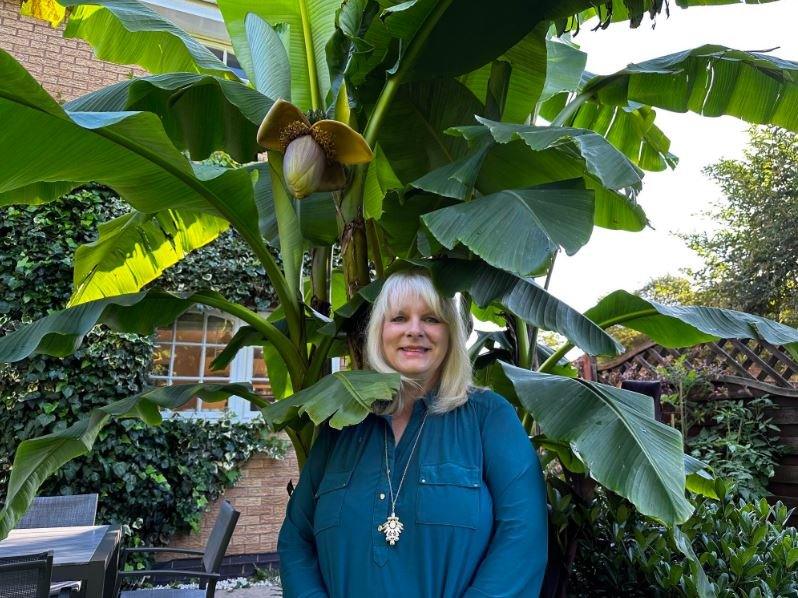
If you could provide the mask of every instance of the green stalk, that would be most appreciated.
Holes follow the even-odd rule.
[[[309,366],[305,376],[305,387],[310,386],[319,380],[321,377],[324,366],[327,361],[330,349],[334,341],[334,337],[330,336],[325,336],[320,343],[316,346]]]
[[[266,339],[273,344],[285,361],[293,384],[300,388],[307,368],[305,362],[301,354],[286,336],[272,324],[254,312],[238,304],[222,299],[211,297],[201,297],[197,302],[211,307],[215,307],[239,318],[263,334]]]
[[[367,241],[372,253],[372,258],[378,279],[384,277],[384,269],[382,256],[379,239],[373,218],[366,221],[366,229]]]
[[[303,40],[306,53],[309,80],[311,95],[311,108],[318,111],[322,106],[318,83],[318,78],[312,37],[307,6],[305,0],[298,0],[302,25]]]
[[[580,93],[573,100],[566,105],[551,123],[551,126],[561,127],[571,118],[592,95],[591,93]]]

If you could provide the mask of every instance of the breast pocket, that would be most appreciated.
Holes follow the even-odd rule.
[[[481,473],[478,467],[467,467],[452,463],[421,465],[417,501],[417,523],[424,524],[458,526],[476,528],[479,514],[480,502]]]
[[[339,525],[344,497],[351,478],[352,472],[326,472],[315,495],[316,503],[314,517],[314,533]]]

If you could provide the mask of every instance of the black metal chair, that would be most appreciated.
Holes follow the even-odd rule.
[[[82,495],[71,495],[40,497],[36,497],[28,510],[15,527],[21,529],[49,527],[89,526],[95,525],[98,498],[98,494],[84,494]]]
[[[53,556],[52,552],[44,552],[35,554],[0,558],[0,598],[48,598],[50,591],[50,582]]]
[[[146,547],[126,548],[122,550],[122,560],[117,579],[117,592],[121,598],[213,598],[217,581],[221,578],[220,573],[221,563],[240,515],[226,499],[222,504],[220,511],[203,551],[162,547]],[[161,553],[173,553],[188,554],[202,557],[203,571],[172,570],[168,569],[158,570],[122,571],[126,555],[134,552]],[[147,589],[118,592],[123,578],[154,576],[179,578],[200,578],[200,589]]]

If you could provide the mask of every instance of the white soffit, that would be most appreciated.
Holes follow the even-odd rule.
[[[215,1],[201,0],[141,0],[147,5],[185,31],[192,35],[217,42],[224,45],[229,45],[229,37],[220,13]]]

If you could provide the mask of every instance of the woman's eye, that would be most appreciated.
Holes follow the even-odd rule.
[[[391,320],[391,322],[402,322],[405,320],[404,316],[394,316]]]
[[[430,316],[424,319],[429,323],[436,323],[434,324],[440,323],[440,320],[437,318]]]

